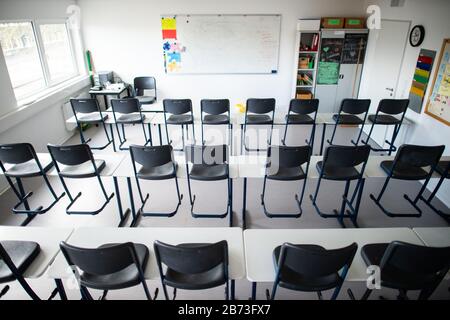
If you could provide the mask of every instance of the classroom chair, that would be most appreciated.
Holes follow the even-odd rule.
[[[83,132],[83,125],[93,125],[91,124],[99,125],[101,124],[104,130],[108,142],[105,145],[97,147],[91,147],[91,149],[103,150],[110,144],[114,142],[109,136],[105,122],[109,115],[102,113],[102,112],[99,106],[97,99],[70,99],[70,103],[72,108],[79,131],[81,143],[89,143],[92,139],[85,139]]]
[[[394,160],[386,160],[381,162],[380,167],[386,172],[387,177],[379,194],[376,198],[372,193],[370,197],[381,210],[385,214],[390,217],[421,217],[423,211],[416,205],[426,188],[428,183],[434,171],[445,148],[445,145],[437,146],[429,146],[409,145],[405,144],[400,146]],[[402,196],[410,203],[417,213],[395,213],[388,210],[381,204],[381,200],[390,180],[391,179],[410,181],[416,181],[425,180],[418,194],[413,201],[406,193]]]
[[[124,148],[122,147],[125,143],[127,139],[125,133],[125,125],[130,124],[134,125],[139,123],[142,127],[145,140],[145,144],[152,143],[151,138],[151,131],[149,127],[149,136],[147,139],[147,134],[145,128],[144,122],[145,116],[142,112],[140,106],[139,100],[134,98],[125,98],[123,99],[111,99],[111,103],[116,127],[120,143],[119,148],[121,150],[128,150],[128,148]],[[119,129],[120,124],[122,129],[123,138],[121,137]]]
[[[263,184],[263,190],[261,196],[261,203],[263,207],[265,215],[270,218],[299,218],[302,214],[302,208],[301,206],[306,185],[310,159],[312,147],[310,145],[298,147],[278,146],[269,146],[267,154],[267,161]],[[297,193],[295,196],[295,200],[299,209],[298,213],[272,213],[267,210],[265,203],[266,184],[267,180],[284,181],[298,181],[303,180],[300,198]],[[302,165],[306,165],[305,171],[303,171]]]
[[[145,281],[144,275],[149,257],[149,250],[145,245],[137,243],[106,244],[102,245],[97,248],[82,248],[71,245],[65,242],[61,242],[60,245],[61,250],[68,264],[79,282],[80,292],[83,300],[93,300],[93,299],[87,288],[103,290],[103,294],[102,299],[105,299],[109,290],[118,290],[133,287],[137,285],[142,284],[147,300],[152,299]],[[157,294],[155,290],[155,299]]]
[[[431,202],[434,198],[440,187],[444,181],[446,179],[450,179],[450,161],[440,161],[437,165],[435,170],[441,177],[438,183],[428,198],[426,200],[421,194],[420,199],[423,201],[436,213],[446,220],[450,222],[450,213],[445,213],[442,211],[436,208]]]
[[[24,274],[30,266],[36,259],[40,252],[40,247],[38,243],[29,241],[0,241],[0,284],[11,282],[17,280],[30,297],[34,300],[41,300],[37,294],[32,289],[24,278]],[[9,291],[9,286],[7,284],[0,293],[0,298]]]
[[[156,79],[151,76],[142,76],[138,77],[135,77],[133,83],[134,81],[133,97],[139,100],[140,105],[147,104],[152,104],[156,102],[157,98]],[[154,90],[154,95],[146,95],[144,90]]]
[[[229,214],[229,225],[232,226],[232,215],[232,183],[229,172],[229,147],[225,145],[199,146],[192,145],[185,148],[185,152],[187,179],[190,203],[191,205],[191,215],[195,218],[224,218]],[[191,180],[208,182],[215,181],[221,181],[226,180],[228,193],[227,198],[227,210],[223,213],[196,213],[194,210],[196,195],[192,195],[191,184]]]
[[[392,136],[390,141],[386,140],[384,141],[389,145],[389,149],[381,148],[371,148],[372,150],[377,152],[388,151],[389,155],[397,150],[394,144],[400,130],[405,115],[408,108],[409,103],[409,99],[382,99],[379,103],[376,113],[368,116],[369,121],[372,123],[369,133],[365,141],[361,140],[363,144],[369,144],[370,138],[373,131],[375,125],[394,126]]]
[[[16,214],[26,214],[27,218],[22,222],[21,226],[25,226],[39,214],[43,214],[50,210],[64,195],[64,193],[58,196],[51,185],[46,175],[53,165],[51,159],[43,159],[41,163],[32,145],[28,143],[16,143],[14,144],[6,144],[0,145],[0,166],[9,185],[19,200],[12,210]],[[33,191],[26,194],[22,182],[22,178],[42,177],[54,200],[47,207],[39,206],[32,210],[29,205],[28,200],[33,194]],[[17,187],[14,184],[12,179],[16,179]],[[23,205],[23,209],[19,207]]]
[[[231,125],[230,120],[230,103],[228,99],[202,99],[200,103],[201,105],[201,130],[202,144],[205,144],[204,135],[204,125],[227,125],[227,129],[229,130],[229,145],[232,141]]]
[[[360,146],[329,146],[325,151],[323,161],[319,161],[316,166],[319,173],[319,177],[314,196],[310,195],[310,198],[314,207],[319,215],[324,218],[337,218],[342,227],[345,227],[343,219],[348,217],[355,227],[358,227],[357,218],[365,181],[364,174],[370,152],[370,146],[366,145]],[[345,189],[342,198],[340,211],[334,210],[334,213],[330,214],[322,212],[317,205],[317,198],[322,179],[336,181],[345,181]],[[356,185],[351,198],[348,197],[351,181],[357,180]]]
[[[130,148],[130,152],[133,165],[133,168],[141,202],[140,213],[144,216],[149,216],[170,217],[174,216],[177,212],[181,203],[183,196],[180,192],[178,183],[177,172],[177,165],[174,159],[172,146],[168,145],[158,146],[140,146],[132,145]],[[144,198],[139,180],[153,180],[157,181],[174,179],[178,198],[178,202],[174,211],[166,213],[156,212],[145,212],[144,207],[149,197],[149,192]]]
[[[229,284],[228,261],[228,249],[227,242],[224,240],[216,243],[184,243],[177,245],[171,245],[159,241],[155,241],[154,248],[156,259],[163,289],[166,300],[169,300],[167,286],[174,288],[173,295],[173,301],[176,297],[177,289],[190,290],[202,290],[217,287],[225,284],[225,299],[229,301]]]
[[[290,101],[288,113],[286,116],[285,129],[282,141],[282,145],[286,145],[286,137],[289,125],[311,125],[312,128],[309,140],[305,140],[305,143],[313,148],[314,144],[314,140],[316,127],[316,120],[319,103],[319,99],[293,99]]]
[[[168,144],[172,144],[172,140],[169,137],[168,129],[168,125],[181,125],[182,141],[182,149],[175,149],[178,151],[183,151],[185,146],[184,126],[186,126],[186,131],[187,135],[189,134],[188,127],[190,125],[192,126],[193,144],[195,144],[195,137],[194,120],[192,106],[192,101],[189,99],[163,99],[164,118],[166,131],[166,136]]]
[[[358,145],[360,139],[363,131],[364,124],[366,120],[370,105],[371,101],[370,99],[343,99],[341,103],[340,109],[338,114],[333,114],[333,119],[335,122],[333,132],[331,138],[326,141],[331,145],[333,145],[333,141],[338,127],[340,125],[361,126],[356,141],[351,140],[351,144]],[[357,115],[363,115],[363,118],[362,118]]]
[[[297,291],[308,292],[317,292],[318,298],[322,300],[322,291],[334,289],[331,300],[336,299],[344,282],[358,247],[355,242],[350,245],[342,248],[329,250],[317,245],[306,244],[302,245],[287,243],[275,248],[273,252],[273,256],[276,274],[271,294],[266,290],[267,299],[274,300],[278,286],[284,288]]]
[[[398,299],[407,300],[407,291],[416,290],[420,290],[419,300],[425,300],[429,298],[447,273],[450,267],[450,247],[429,247],[407,243],[399,241],[394,241],[390,243],[367,244],[363,246],[361,250],[361,255],[367,266],[379,266],[380,270],[381,281],[380,285],[387,288],[399,290],[399,294]],[[373,290],[368,288],[362,297],[362,301],[368,299]]]
[[[70,202],[66,209],[66,214],[82,214],[95,215],[102,211],[113,197],[114,193],[108,195],[103,184],[100,174],[106,165],[106,161],[99,159],[95,159],[88,144],[70,145],[54,145],[48,144],[47,146],[61,182],[65,191],[69,198]],[[79,192],[74,198],[71,194],[65,182],[64,178],[75,179],[91,178],[92,177],[96,177],[101,188],[105,200],[99,209],[85,211],[75,210],[71,210],[71,208],[81,196],[83,192]]]
[[[266,151],[266,149],[251,149],[247,146],[246,139],[246,131],[248,125],[271,125],[269,138],[267,142],[268,145],[271,145],[271,141],[273,128],[275,109],[276,100],[272,98],[268,98],[266,99],[248,99],[246,103],[246,107],[244,124],[242,136],[243,136],[243,142],[244,147],[247,152],[252,151]]]

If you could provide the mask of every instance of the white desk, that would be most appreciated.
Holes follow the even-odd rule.
[[[362,228],[358,229],[252,229],[244,231],[244,239],[246,259],[247,280],[254,282],[273,282],[275,277],[275,272],[273,256],[273,250],[278,246],[286,242],[297,244],[314,244],[322,246],[327,249],[333,249],[347,246],[354,242],[358,243],[358,250],[353,261],[346,278],[347,281],[366,281],[368,275],[366,272],[367,267],[361,256],[360,250],[365,244],[374,243],[388,243],[397,240],[419,245],[422,245],[422,241],[418,237],[411,229],[405,228]]]
[[[8,240],[25,241],[32,241],[37,242],[40,246],[41,251],[33,263],[29,266],[24,274],[24,278],[38,278],[44,274],[48,267],[53,261],[59,251],[59,243],[68,239],[74,229],[70,228],[60,228],[38,227],[16,227],[0,226],[0,241]]]
[[[226,240],[228,244],[229,266],[229,278],[233,280],[237,279],[241,279],[245,277],[245,272],[244,249],[242,231],[240,228],[119,228],[80,228],[75,230],[67,242],[73,245],[86,248],[95,248],[106,243],[116,243],[131,242],[145,244],[148,248],[150,253],[145,272],[145,278],[151,280],[156,280],[160,278],[157,264],[153,247],[154,241],[158,240],[170,244],[175,245],[183,243],[213,243]],[[64,256],[60,253],[57,257],[47,273],[48,277],[57,280],[73,277],[72,271],[69,268]],[[234,295],[234,286],[232,281],[232,298]]]
[[[164,112],[163,104],[162,101],[157,101],[152,104],[145,104],[141,105],[141,112],[145,113],[147,116],[147,113],[160,113]],[[113,112],[112,107],[110,107],[106,109],[106,112]]]
[[[445,247],[450,246],[450,227],[437,227],[433,228],[413,228],[413,230],[426,246],[435,247]]]

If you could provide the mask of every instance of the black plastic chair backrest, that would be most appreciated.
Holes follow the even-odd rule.
[[[270,146],[267,152],[267,156],[269,167],[279,168],[283,168],[298,167],[310,160],[311,152],[311,147],[307,145],[303,146]]]
[[[135,77],[134,80],[134,89],[136,93],[137,96],[143,96],[144,94],[144,90],[156,90],[156,80],[154,77],[148,76],[144,76],[142,77]]]
[[[111,103],[113,111],[118,113],[125,114],[140,112],[140,107],[139,100],[134,98],[127,98],[123,99],[111,99]]]
[[[314,245],[303,245],[299,246],[289,243],[284,243],[281,248],[278,264],[282,271],[284,265],[302,276],[302,278],[326,276],[337,272],[346,266],[350,266],[358,247],[357,243],[353,243],[349,246],[337,249],[328,250],[324,249],[319,249]]]
[[[298,114],[307,115],[318,111],[319,101],[318,99],[291,99],[289,107],[289,111]]]
[[[173,161],[173,148],[171,145],[151,146],[144,146],[130,145],[130,153],[133,160],[138,163],[144,168],[151,168],[163,165]]]
[[[95,275],[108,275],[122,270],[130,265],[135,264],[135,260],[133,257],[134,245],[130,242],[108,246],[103,248],[82,248],[71,245],[65,242],[61,242],[60,245],[61,250],[70,266],[76,266],[83,271]]]
[[[397,115],[403,113],[407,110],[409,103],[409,99],[382,99],[379,103],[378,107],[378,111],[387,114],[393,115]]]
[[[100,110],[97,99],[85,98],[87,99],[70,99],[70,101],[72,108],[74,114],[79,113],[86,113],[99,112]]]
[[[350,114],[356,115],[364,113],[367,113],[369,109],[371,101],[370,99],[343,99],[341,105],[341,112],[344,112]]]
[[[47,147],[50,153],[53,160],[64,165],[79,165],[88,161],[92,161],[93,157],[92,152],[88,144],[68,145],[54,145],[48,144]]]
[[[323,163],[324,168],[330,167],[335,168],[348,168],[357,166],[363,163],[367,162],[371,149],[369,145],[353,146],[342,146],[334,145],[326,148]]]
[[[228,145],[206,145],[202,146],[194,145],[190,145],[185,147],[185,155],[186,161],[194,164],[211,165],[228,163],[229,159],[229,149]]]
[[[246,103],[246,111],[253,113],[259,114],[263,114],[271,112],[275,110],[276,99],[272,98],[259,99],[251,98],[253,99],[248,99]]]
[[[409,166],[420,168],[431,166],[433,167],[436,166],[445,148],[445,145],[435,146],[429,146],[411,145],[405,144],[400,146],[394,160],[394,170],[397,165],[404,166],[404,165]]]
[[[6,144],[0,145],[0,162],[3,163],[17,164],[24,163],[32,159],[36,159],[36,155],[35,151],[33,147],[30,143],[15,143],[13,144]]]
[[[436,277],[439,275],[445,275],[448,271],[450,267],[450,247],[430,247],[412,244],[399,241],[393,241],[388,246],[384,254],[380,264],[381,272],[385,268],[393,267],[402,272],[411,274],[412,273],[423,275],[428,275],[432,277]]]
[[[189,99],[165,99],[164,98],[163,103],[164,112],[176,115],[186,114],[184,113],[192,112],[192,101]]]
[[[220,264],[224,264],[225,269],[228,264],[228,248],[227,241],[223,240],[216,243],[206,244],[190,244],[187,246],[176,246],[164,243],[159,241],[155,241],[154,246],[155,254],[158,261],[174,271],[186,274],[195,274],[205,272],[212,269]]]
[[[229,112],[230,108],[230,101],[227,99],[202,99],[200,103],[201,103],[201,111],[207,113],[207,114],[218,115],[227,112]]]

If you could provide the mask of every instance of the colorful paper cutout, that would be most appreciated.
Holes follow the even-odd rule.
[[[161,20],[162,30],[176,30],[176,19],[174,18],[162,18]]]
[[[176,30],[162,30],[163,38],[164,39],[175,39],[177,38],[177,34]]]
[[[174,52],[166,54],[168,55],[168,61],[170,62],[174,61],[179,62],[181,62],[181,57],[180,53],[177,52]]]

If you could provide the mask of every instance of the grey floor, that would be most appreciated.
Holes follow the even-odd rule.
[[[336,219],[323,219],[315,211],[308,196],[314,191],[317,180],[309,180],[303,201],[303,215],[297,219],[270,219],[265,216],[260,205],[260,196],[262,189],[262,179],[248,179],[247,228],[341,228]],[[428,227],[449,226],[446,222],[422,203],[418,204],[423,210],[422,218],[390,218],[384,215],[369,198],[370,193],[378,194],[384,179],[367,179],[358,219],[360,227],[368,228],[377,227]],[[114,198],[101,213],[95,216],[69,216],[64,212],[69,200],[64,196],[52,210],[43,215],[37,217],[28,225],[35,226],[74,227],[87,226],[117,226],[119,220],[116,202]],[[184,197],[178,213],[173,218],[155,218],[145,217],[141,219],[139,227],[189,227],[228,226],[228,219],[193,219],[190,214],[186,180],[180,180],[180,187]],[[226,185],[222,183],[197,183],[191,185],[197,197],[196,208],[202,212],[224,212],[226,204]],[[295,182],[289,183],[270,183],[268,185],[266,202],[269,209],[278,212],[295,212],[296,208],[294,194],[299,192],[300,184]],[[175,183],[168,181],[158,182],[144,182],[143,187],[150,195],[146,210],[154,211],[172,211],[176,203]],[[420,183],[393,181],[384,197],[384,203],[392,210],[408,213],[413,210],[403,197],[403,192],[414,196],[420,188]],[[75,194],[82,190],[84,201],[80,202],[79,209],[93,209],[100,204],[98,185],[94,179],[68,180],[69,189]],[[338,206],[343,189],[342,183],[323,182],[318,202],[324,211],[330,211]],[[0,225],[18,225],[25,217],[12,214],[10,209],[17,200],[10,190],[0,195]],[[25,180],[26,190],[33,190],[34,194],[30,202],[31,206],[44,205],[50,202],[48,191],[39,178]],[[223,299],[223,287],[204,291],[179,291],[176,299]],[[234,226],[242,226],[241,217],[243,186],[241,180],[235,180],[233,196]],[[110,292],[107,299],[144,299],[143,288],[135,287],[129,289]],[[43,298],[48,297],[54,287],[53,281],[43,278],[29,281],[36,292]],[[277,299],[317,299],[315,294],[293,292],[282,289],[277,292]],[[236,283],[236,299],[247,300],[250,296],[251,282],[239,279]],[[143,140],[142,127],[135,126],[126,128],[128,143],[142,144]],[[357,297],[361,296],[365,288],[365,283],[346,283],[338,299],[349,299],[345,289],[351,288]],[[105,143],[104,133],[100,128],[93,127],[87,130],[86,135],[92,138],[91,146]],[[2,299],[28,299],[28,295],[14,282],[10,291]],[[436,299],[450,299],[450,281],[444,281],[432,296]],[[288,143],[295,141],[303,141],[310,133],[294,128],[288,132]],[[124,207],[129,207],[128,194],[125,181],[119,179],[120,191]],[[65,283],[66,290],[70,299],[80,299],[79,293],[73,283]],[[387,289],[382,289],[371,296],[376,300],[380,294],[393,299],[397,292]],[[271,287],[271,283],[258,284],[257,298],[265,299],[265,289]],[[110,193],[114,191],[112,179],[102,179]],[[57,178],[51,178],[51,184],[61,193],[62,187]],[[151,291],[160,286],[159,281],[148,281]],[[436,198],[435,205],[448,213],[448,209]],[[66,144],[79,143],[79,137],[77,133]],[[153,127],[153,140],[158,142],[158,131]],[[106,149],[95,153],[113,153],[111,146]],[[136,205],[140,205],[137,194],[134,189]],[[273,143],[277,142],[281,133],[277,132]],[[331,292],[324,292],[324,298],[330,297]],[[338,136],[337,142],[348,137]],[[94,296],[100,296],[100,292],[93,291]],[[416,293],[411,291],[410,297],[414,297]],[[199,127],[195,135],[199,135]],[[159,299],[163,298],[160,293]]]

